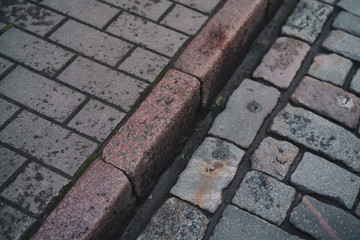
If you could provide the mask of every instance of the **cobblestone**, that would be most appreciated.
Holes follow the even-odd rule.
[[[342,162],[354,170],[358,172],[360,171],[360,163],[358,160],[360,157],[360,140],[350,132],[339,126],[315,114],[301,108],[297,108],[287,105],[285,109],[280,112],[275,118],[271,127],[271,131],[281,135],[301,144],[313,150],[322,152],[334,160]]]
[[[360,188],[360,178],[353,174],[324,159],[310,153],[305,153],[302,160],[291,177],[291,182],[294,184],[307,191],[313,192],[336,200],[343,204],[349,209],[353,207]]]
[[[68,117],[85,98],[85,96],[39,75],[19,66],[0,82],[0,93],[43,114],[56,120],[62,122]]]
[[[52,123],[38,117],[28,112],[22,112],[17,118],[8,125],[5,129],[0,132],[0,140],[29,154],[37,158],[45,163],[55,167],[71,175],[73,175],[78,169],[92,153],[96,149],[96,144],[91,142]]]
[[[298,153],[299,149],[293,145],[285,141],[279,141],[270,137],[266,137],[261,143],[258,149],[256,150],[251,158],[251,168],[268,174],[280,180],[284,180],[284,179],[288,172],[290,167]]]
[[[82,24],[76,22],[72,20],[69,20],[63,25],[54,33],[51,35],[50,39],[51,39],[66,46],[82,53],[86,55],[113,66],[129,51],[132,45],[121,40],[99,31]]]
[[[176,1],[184,4],[193,8],[197,9],[206,13],[210,13],[216,6],[220,1],[221,0],[174,0]]]
[[[356,0],[341,0],[336,4],[340,7],[346,10],[347,11],[359,16],[360,16],[360,5],[358,1]]]
[[[19,107],[9,102],[2,99],[0,99],[0,113],[1,111],[0,120],[0,126],[6,122],[18,109],[19,111]]]
[[[359,68],[356,74],[353,78],[351,82],[350,89],[354,91],[358,94],[360,94],[360,70]]]
[[[291,98],[295,103],[301,104],[313,110],[319,114],[336,120],[344,124],[350,128],[356,128],[360,118],[360,99],[354,95],[343,90],[330,84],[323,82],[317,80],[309,77],[305,77],[300,84],[293,94]]]
[[[341,11],[333,23],[333,27],[343,30],[355,35],[360,36],[360,17],[349,13],[344,11]]]
[[[346,212],[333,206],[320,202],[315,199],[308,196],[305,196],[302,201],[294,210],[291,214],[290,221],[299,229],[311,235],[317,239],[338,239],[357,240],[360,235],[360,220]]]
[[[261,63],[254,72],[253,77],[262,78],[281,88],[288,88],[300,67],[302,62],[310,49],[309,45],[301,41],[289,38],[283,37],[279,37],[268,52],[264,57]]]
[[[207,137],[202,144],[193,155],[188,164],[187,167],[181,174],[176,185],[171,189],[171,193],[186,201],[190,202],[213,213],[217,210],[222,201],[223,190],[228,186],[233,179],[237,171],[238,166],[245,152],[231,144],[215,138]]]
[[[322,54],[317,56],[316,56],[308,72],[309,75],[327,82],[329,82],[339,86],[343,86],[347,76],[353,64],[350,60],[347,59],[336,54]]]
[[[236,205],[249,211],[279,226],[283,222],[295,196],[296,192],[295,189],[280,182],[271,177],[257,171],[252,171],[247,173],[243,180],[232,201]]]
[[[1,30],[7,26],[8,25],[2,22],[0,22],[0,30]]]
[[[43,72],[48,75],[53,76],[73,55],[73,54],[59,47],[26,33],[12,27],[0,36],[0,43],[1,47],[0,52],[5,55],[37,70]]]
[[[356,208],[355,210],[355,214],[359,217],[360,217],[360,203],[359,203]]]
[[[4,184],[5,181],[24,163],[26,159],[12,151],[0,146],[0,185]]]
[[[75,61],[60,74],[58,78],[62,81],[71,85],[81,90],[121,107],[126,111],[129,111],[140,95],[148,85],[116,71],[91,61],[81,57],[78,57]]]
[[[9,67],[13,65],[13,63],[5,59],[0,57],[0,75],[4,73]],[[1,25],[0,28],[1,30]]]
[[[246,148],[250,146],[254,139],[264,120],[271,112],[275,106],[280,95],[279,91],[274,88],[246,79],[245,79],[239,87],[234,92],[230,98],[224,111],[216,118],[212,127],[209,132],[209,133],[232,141]]]

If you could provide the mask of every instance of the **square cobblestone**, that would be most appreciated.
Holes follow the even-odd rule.
[[[53,197],[57,196],[60,190],[71,181],[39,165],[35,163],[30,163],[26,168],[1,194],[1,196],[19,205],[23,208],[35,214],[40,214],[45,209],[52,199]]]
[[[343,30],[355,35],[360,36],[360,17],[349,13],[344,11],[341,11],[333,23],[333,27]]]
[[[126,111],[129,111],[145,88],[147,87],[147,84],[141,82],[116,71],[91,61],[81,57],[79,57],[57,77],[62,81],[65,82],[81,90],[121,107]]]
[[[0,120],[0,126],[6,122],[18,109],[19,111],[19,107],[9,102],[2,99],[0,99],[0,113],[1,111]]]
[[[170,60],[166,58],[141,48],[136,48],[134,52],[119,66],[119,69],[123,70],[127,72],[135,75],[148,81],[153,82],[163,69],[169,62]]]
[[[5,59],[0,57],[0,75],[4,73],[9,67],[13,65],[13,63]],[[1,26],[0,28],[1,30]]]
[[[12,151],[0,146],[0,185],[1,185],[19,168],[23,163],[26,159]]]
[[[210,13],[216,6],[221,0],[175,0],[176,2],[183,3],[183,4],[193,8],[197,9],[206,13]]]
[[[19,66],[0,82],[0,93],[43,114],[56,120],[62,122],[80,105],[85,98],[85,96],[42,76],[32,72],[22,67]]]
[[[40,118],[28,112],[24,111],[2,131],[0,133],[0,140],[37,158],[45,163],[61,170],[69,175],[73,175],[85,161],[93,153],[96,148],[96,144],[84,138],[48,121]]]
[[[360,5],[358,1],[359,0],[339,0],[337,4],[340,7],[344,9],[349,12],[354,14],[360,16]]]
[[[357,72],[353,78],[351,82],[350,89],[354,91],[358,94],[360,94],[360,69],[358,69]]]
[[[95,138],[100,141],[104,141],[121,120],[125,117],[125,113],[119,111],[95,100],[91,100],[70,122],[68,126],[73,128],[85,134]]]

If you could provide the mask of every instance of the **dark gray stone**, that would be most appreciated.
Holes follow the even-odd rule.
[[[290,221],[295,227],[311,235],[317,239],[335,239],[358,240],[360,235],[360,220],[348,213],[331,205],[320,202],[315,199],[308,196],[305,196],[300,204],[295,208],[291,214]]]
[[[355,35],[360,36],[360,17],[349,13],[344,11],[341,11],[333,23],[333,27],[340,29]]]
[[[354,91],[359,94],[360,94],[360,70],[359,68],[356,74],[353,78],[351,82],[350,89]]]
[[[19,168],[23,163],[26,159],[12,151],[0,146],[0,185],[1,185]]]
[[[204,12],[206,13],[210,13],[216,6],[220,1],[221,0],[176,0],[174,1],[182,3],[188,6]]]
[[[338,0],[340,1],[336,4],[340,7],[346,10],[347,11],[359,16],[360,16],[360,5],[358,0]]]
[[[13,104],[2,99],[0,99],[0,113],[1,111],[0,120],[0,126],[6,122],[18,109],[19,111],[19,107]]]
[[[0,22],[0,30],[1,30],[7,26],[8,25],[2,22]]]
[[[13,65],[13,63],[5,59],[0,57],[0,75],[2,74]],[[0,28],[1,30],[1,25]]]

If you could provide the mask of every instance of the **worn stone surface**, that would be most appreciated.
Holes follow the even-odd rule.
[[[282,28],[282,33],[299,38],[310,43],[314,42],[322,30],[322,28],[329,15],[332,11],[333,7],[315,0],[301,0],[296,7],[284,26]]]
[[[119,70],[120,69],[135,75],[148,81],[153,82],[160,73],[164,68],[170,61],[170,60],[164,57],[151,52],[142,48],[136,48],[134,52],[132,52],[130,56],[119,66]]]
[[[0,30],[1,30],[7,26],[8,25],[2,22],[0,22]]]
[[[176,185],[171,189],[171,193],[186,201],[190,202],[202,208],[214,213],[222,202],[223,191],[230,183],[233,179],[237,171],[238,166],[245,152],[229,143],[227,143],[219,139],[207,137],[191,158],[186,168],[180,175]]]
[[[27,159],[23,157],[10,150],[9,150],[4,147],[0,146],[0,185],[1,185],[20,167],[25,161]]]
[[[234,91],[227,104],[226,108],[215,120],[209,132],[210,134],[233,141],[245,148],[249,147],[253,141],[265,118],[271,113],[276,104],[280,94],[278,90],[250,80],[245,79],[239,87]]]
[[[292,107],[291,105],[287,105],[285,109],[280,112],[274,119],[270,130],[301,144],[311,149],[325,154],[334,160],[342,162],[354,170],[358,172],[360,171],[360,140],[350,132],[339,126],[313,113],[301,108]]]
[[[194,35],[201,27],[204,24],[208,17],[207,16],[195,11],[177,4],[172,10],[161,22],[161,23],[191,35]]]
[[[30,163],[25,169],[1,194],[1,196],[19,205],[23,208],[35,214],[40,214],[45,209],[52,199],[53,197],[57,196],[60,190],[71,181],[39,165],[35,163]]]
[[[101,142],[107,138],[111,132],[120,122],[124,118],[126,114],[119,111],[103,104],[95,100],[90,100],[85,106],[70,122],[68,126],[73,128],[87,135],[91,136],[95,138]]]
[[[320,202],[315,199],[308,196],[304,196],[302,201],[294,210],[291,214],[290,221],[297,228],[311,235],[317,239],[338,239],[357,240],[360,235],[360,220],[348,213],[340,209],[330,205]]]
[[[279,226],[283,222],[290,207],[295,197],[296,191],[295,189],[275,179],[257,171],[252,171],[247,173],[243,180],[232,201],[232,202],[240,207],[245,209]]]
[[[0,93],[41,113],[58,121],[63,122],[81,103],[85,98],[85,96],[50,80],[42,76],[32,72],[22,67],[19,66],[0,82]]]
[[[356,73],[351,82],[350,89],[354,91],[358,94],[360,94],[360,69],[358,69],[357,73]]]
[[[340,7],[346,10],[347,11],[359,16],[360,16],[360,5],[358,1],[356,0],[339,0],[337,4]]]
[[[216,6],[220,1],[221,0],[176,0],[174,1],[182,3],[188,6],[204,12],[206,13],[210,13]]]
[[[290,167],[298,153],[299,149],[293,145],[285,141],[279,141],[270,137],[268,137],[263,140],[258,148],[254,153],[251,158],[251,169],[257,170],[268,174],[280,180],[284,179],[288,172]]]
[[[333,4],[337,1],[335,0],[321,0],[321,1],[326,3]]]
[[[135,199],[132,193],[130,182],[121,171],[106,163],[97,159],[87,170],[77,182],[62,201],[47,218],[39,230],[32,238],[33,240],[60,239],[108,239],[113,238],[118,228],[119,229],[135,206]]]
[[[9,239],[21,239],[21,237],[36,220],[16,210],[9,206],[4,203],[0,202],[0,239],[8,240]]]
[[[255,216],[237,208],[231,205],[229,205],[224,211],[221,218],[219,223],[217,224],[213,235],[210,239],[215,240],[241,240],[258,239],[277,240],[282,239],[295,240],[299,240],[299,238],[295,236],[290,235],[283,230]]]
[[[330,84],[314,79],[310,77],[305,77],[300,84],[293,94],[291,98],[295,103],[301,104],[313,110],[319,114],[336,120],[342,123],[351,128],[356,128],[360,118],[360,99],[354,95]]]
[[[331,34],[325,39],[325,40],[322,45],[325,48],[329,50],[345,56],[346,57],[350,58],[357,61],[360,61],[360,38],[349,34],[339,30],[334,30],[329,33]]]
[[[126,111],[129,111],[140,95],[148,85],[116,71],[84,58],[79,57],[57,77],[58,79],[71,85],[81,90],[121,107]]]
[[[188,37],[184,35],[156,24],[149,21],[124,12],[124,13],[120,15],[118,19],[107,28],[107,31],[113,34],[120,36],[129,40],[136,43],[142,44],[147,47],[158,52],[170,57],[172,57],[184,43]]]
[[[95,58],[95,59],[113,66],[129,51],[132,45],[114,37],[74,21],[70,20],[63,25],[54,33],[51,35],[50,39],[51,39],[88,56]]]
[[[84,138],[46,120],[40,118],[28,112],[24,111],[3,130],[0,133],[0,141],[4,142],[25,152],[37,158],[45,163],[55,167],[71,175],[73,175],[85,161],[93,152],[96,148],[96,144]]]
[[[140,235],[137,239],[139,240],[152,239],[175,239],[173,240],[187,239],[191,240],[202,239],[206,229],[209,221],[205,215],[201,211],[194,207],[186,203],[175,198],[170,198],[165,202],[152,218],[150,222],[145,229]]]
[[[0,99],[0,113],[1,111],[0,120],[0,126],[6,122],[15,112],[19,110],[19,107],[9,102],[2,99]]]
[[[9,67],[13,65],[13,63],[5,59],[0,57],[0,75],[4,73],[5,71],[9,69]],[[0,28],[1,30],[1,25]]]
[[[307,191],[314,192],[321,195],[335,199],[346,206],[349,210],[353,207],[360,188],[360,178],[354,174],[345,170],[330,162],[324,159],[310,153],[305,153],[302,160],[291,177],[291,182],[294,184]]]
[[[53,76],[73,55],[73,54],[61,48],[29,34],[21,31],[13,27],[5,32],[0,37],[0,52],[5,55],[37,70],[43,72],[48,75]]]
[[[360,36],[360,16],[357,16],[344,11],[341,11],[333,23],[333,27],[340,29],[355,35]]]
[[[359,203],[356,208],[355,210],[355,214],[359,217],[360,217],[360,203]]]
[[[347,76],[353,64],[350,60],[347,59],[336,54],[323,54],[316,56],[312,64],[309,69],[308,74],[314,77],[322,80],[328,82],[332,83],[339,86],[343,86]]]

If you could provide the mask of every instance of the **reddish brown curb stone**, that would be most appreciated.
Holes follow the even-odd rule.
[[[69,192],[59,205],[48,217],[38,232],[33,236],[32,240],[38,240],[42,239],[46,240],[55,239],[92,239],[96,238],[105,239],[117,233],[113,231],[120,230],[122,224],[126,219],[135,206],[135,199],[132,193],[131,184],[124,174],[118,169],[100,160],[95,161]]]
[[[197,79],[186,74],[175,70],[170,70],[144,101],[139,108],[127,122],[111,140],[105,148],[103,154],[104,160],[112,164],[126,173],[135,188],[136,193],[143,198],[152,188],[161,172],[169,163],[169,156],[171,155],[184,134],[184,131],[194,122],[194,118],[200,102],[200,84]]]

